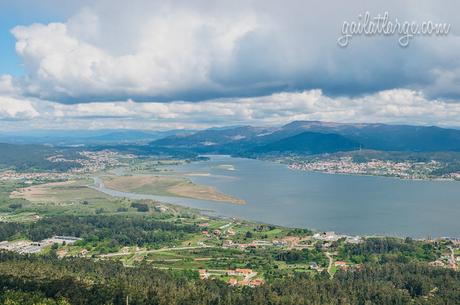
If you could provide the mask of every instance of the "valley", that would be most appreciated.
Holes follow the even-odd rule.
[[[142,305],[144,296],[154,290],[169,295],[172,286],[178,299],[193,297],[188,294],[198,289],[204,293],[193,298],[208,300],[217,290],[219,297],[229,291],[245,302],[266,290],[263,299],[284,304],[292,295],[286,287],[327,287],[333,282],[338,288],[329,298],[336,299],[337,293],[353,300],[357,291],[380,290],[387,296],[403,301],[449,300],[447,293],[457,284],[460,244],[456,208],[459,189],[455,181],[457,152],[420,152],[364,150],[343,136],[303,133],[292,140],[278,136],[281,131],[272,130],[270,144],[240,135],[246,128],[211,131],[216,138],[200,135],[169,136],[146,145],[126,145],[86,147],[38,147],[38,158],[30,146],[9,146],[10,157],[4,159],[0,176],[0,278],[15,279],[2,282],[5,288],[24,293],[14,298],[28,297],[27,287],[37,287],[35,291],[43,291],[52,279],[55,291],[51,296],[86,304],[92,299],[117,300],[112,291],[122,291],[123,296]],[[312,290],[295,288],[300,297],[313,299],[319,296]],[[367,276],[370,272],[380,279],[375,287]],[[350,276],[354,277],[353,290],[348,289]],[[67,290],[67,281],[72,281],[74,288]],[[182,291],[178,281],[189,288]],[[85,291],[77,296],[69,292]],[[33,166],[27,165],[32,154]],[[159,304],[169,304],[169,299]]]

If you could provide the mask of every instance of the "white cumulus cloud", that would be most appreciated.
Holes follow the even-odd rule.
[[[28,26],[17,26],[11,31],[17,40],[16,50],[23,59],[29,74],[25,82],[25,93],[43,97],[68,97],[95,96],[112,97],[122,95],[166,95],[195,88],[203,89],[217,87],[209,78],[210,69],[217,64],[223,64],[232,53],[238,40],[245,36],[257,26],[256,19],[250,14],[239,13],[235,16],[215,16],[182,9],[173,10],[165,6],[143,15],[141,19],[131,23],[135,17],[116,14],[101,15],[101,10],[87,8],[81,11],[65,23],[35,24]],[[116,26],[113,22],[121,22],[124,26]],[[126,21],[117,19],[126,16]]]
[[[391,89],[404,88],[422,91],[432,97],[460,97],[459,54],[460,39],[458,33],[460,22],[455,13],[460,7],[455,1],[447,1],[440,5],[433,1],[418,2],[416,11],[412,2],[402,4],[398,1],[372,2],[365,5],[358,0],[338,3],[333,6],[327,1],[310,1],[292,0],[287,3],[269,0],[213,2],[197,0],[189,1],[148,1],[144,0],[122,1],[98,0],[78,10],[67,20],[55,23],[16,26],[12,31],[17,40],[16,49],[23,61],[27,74],[21,82],[25,94],[69,103],[96,100],[139,99],[148,100],[152,98],[198,100],[221,97],[256,96],[282,91],[292,91],[319,88],[328,94],[353,96]],[[414,37],[407,49],[398,46],[398,35],[391,37],[368,36],[353,37],[348,48],[339,48],[336,42],[344,21],[358,21],[358,15],[368,11],[374,16],[388,11],[392,20],[423,22],[428,21],[450,23],[452,31],[447,37]]]
[[[25,100],[8,97],[4,96],[0,96],[0,120],[27,120],[36,118],[40,115],[35,107],[32,102]]]
[[[403,89],[387,90],[360,97],[331,97],[326,95],[319,89],[296,92],[285,92],[259,97],[206,100],[201,102],[178,101],[174,102],[147,102],[137,103],[132,100],[111,102],[95,102],[75,104],[65,104],[43,100],[20,99],[5,97],[0,97],[0,121],[17,120],[26,120],[28,125],[22,124],[22,128],[114,128],[157,129],[187,128],[191,129],[244,124],[255,125],[280,125],[296,120],[318,120],[334,122],[377,122],[397,124],[436,125],[448,127],[460,127],[460,104],[427,98],[419,91]]]

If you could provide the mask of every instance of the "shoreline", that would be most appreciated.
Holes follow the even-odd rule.
[[[284,225],[250,218],[246,217],[226,215],[213,209],[203,208],[190,206],[185,203],[175,202],[168,201],[168,198],[163,198],[161,199],[155,199],[164,204],[175,206],[179,208],[186,208],[195,210],[201,215],[218,219],[223,219],[228,220],[232,219],[257,224],[273,225],[275,226],[292,229],[306,229],[316,233],[333,232],[334,234],[346,237],[375,238],[396,238],[401,239],[410,238],[416,240],[430,241],[431,240],[443,239],[452,240],[450,239],[459,240],[460,237],[450,236],[434,235],[429,237],[413,236],[401,234],[380,233],[358,234],[350,233],[339,231],[334,231],[326,229],[320,229],[311,227],[307,227]],[[102,186],[95,184],[89,186],[89,187],[113,197],[123,197],[123,195],[116,195],[105,192],[99,188]],[[169,196],[178,200],[191,198],[176,196]],[[120,192],[120,191],[110,189],[104,186],[103,187],[104,189],[110,191]],[[145,194],[136,194],[142,197],[142,195],[149,195]],[[122,192],[125,196],[128,193]],[[200,199],[192,199],[196,201]]]
[[[182,189],[182,186],[176,186],[174,185],[165,190],[165,194],[159,194],[140,192],[136,192],[135,190],[121,189],[114,188],[106,185],[104,178],[104,176],[94,176],[93,178],[94,184],[88,186],[100,192],[107,193],[102,191],[104,189],[108,191],[120,193],[131,194],[138,196],[170,197],[180,199],[190,199],[200,201],[207,201],[217,203],[224,203],[238,206],[246,204],[246,201],[223,193],[211,186],[201,184],[197,184],[188,180],[190,184],[200,189],[195,190],[188,190],[188,188]],[[159,178],[164,176],[155,176]],[[203,189],[206,192],[202,194]],[[192,193],[187,195],[189,191]]]
[[[275,163],[286,165],[289,170],[306,172],[315,173],[319,173],[333,175],[357,176],[366,177],[376,177],[392,179],[396,179],[402,181],[425,181],[446,182],[460,182],[460,181],[452,178],[405,178],[396,176],[386,175],[369,174],[337,172],[332,172],[317,170],[311,170],[292,168],[292,164],[282,163],[283,162],[270,161]],[[268,161],[270,160],[266,160],[260,159],[263,161]]]
[[[237,213],[231,214],[227,211],[222,211],[218,208],[218,215],[235,215],[235,217],[243,216],[243,219],[293,228],[305,228],[319,230],[333,230],[339,232],[344,232],[352,234],[376,236],[385,236],[406,237],[427,239],[427,237],[459,237],[455,230],[436,230],[425,232],[427,230],[406,230],[403,225],[399,225],[394,228],[386,228],[378,226],[370,226],[371,230],[360,230],[360,225],[358,230],[347,231],[343,230],[343,226],[337,226],[333,224],[332,226],[325,226],[317,221],[296,224],[290,221],[273,221],[273,216],[270,222],[264,215],[260,217],[254,213],[250,213],[250,215],[244,215],[244,213]],[[316,174],[341,175],[347,177],[357,177],[373,179],[379,179],[372,184],[378,184],[379,182],[388,184],[392,181],[396,183],[400,182],[404,185],[409,184],[413,181],[419,187],[431,182],[440,187],[443,185],[455,187],[454,180],[440,179],[405,179],[397,177],[374,175],[366,175],[343,173],[335,173],[316,171],[299,170],[308,173],[308,172]],[[244,166],[244,159],[250,161],[265,162],[282,167],[290,171],[296,169],[289,168],[288,164],[271,160],[254,158],[236,157],[225,155],[204,155],[207,157],[217,156],[216,160],[210,159],[214,162],[212,165],[221,163],[226,164],[232,164],[231,160],[223,157],[235,158],[234,165]],[[197,166],[191,168],[186,170],[196,170]],[[204,183],[208,180],[198,180]],[[238,158],[243,163],[238,163]],[[362,181],[360,179],[351,181]],[[450,182],[444,184],[440,182]],[[378,230],[380,229],[388,229],[386,230]],[[423,183],[418,184],[419,181]],[[398,228],[402,230],[397,231]]]

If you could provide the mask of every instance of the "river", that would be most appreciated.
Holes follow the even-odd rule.
[[[402,236],[421,237],[438,237],[443,236],[460,237],[460,182],[450,181],[415,181],[381,177],[327,174],[292,170],[281,164],[251,159],[235,158],[227,156],[209,156],[210,160],[189,163],[172,167],[173,170],[183,173],[195,183],[213,186],[222,192],[247,201],[247,205],[239,205],[172,197],[164,197],[113,191],[103,187],[99,189],[112,195],[136,199],[149,198],[201,209],[212,210],[218,215],[241,218],[292,227],[298,227],[340,232],[345,234]]]

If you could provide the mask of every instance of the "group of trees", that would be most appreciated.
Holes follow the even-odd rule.
[[[30,299],[44,299],[43,304],[126,304],[127,297],[130,305],[153,304],[276,304],[284,305],[295,304],[357,304],[394,305],[413,304],[417,305],[457,304],[460,299],[460,273],[450,270],[431,267],[425,264],[414,262],[408,264],[390,263],[380,265],[366,263],[361,270],[352,272],[337,272],[334,278],[330,279],[326,273],[311,275],[303,273],[288,277],[280,278],[255,288],[243,287],[231,287],[222,282],[213,280],[196,280],[196,274],[159,270],[145,264],[129,268],[116,261],[96,261],[80,258],[72,258],[58,259],[53,256],[24,256],[0,251],[0,301],[4,304],[34,304],[32,303],[20,303],[26,296]],[[11,303],[4,303],[6,298]],[[19,302],[14,303],[16,297]]]
[[[384,237],[386,238],[368,238],[363,243],[357,244],[346,244],[339,250],[339,258],[353,261],[357,263],[368,262],[378,260],[381,262],[392,261],[403,262],[407,262],[415,259],[421,261],[435,261],[439,253],[439,250],[436,245],[407,238],[405,240],[398,238]]]
[[[289,250],[278,252],[275,254],[274,258],[279,261],[284,261],[289,264],[289,263],[310,262],[316,262],[320,265],[326,265],[327,258],[323,252],[316,249],[304,249],[300,250],[296,249],[291,249],[293,250]]]
[[[133,202],[132,204],[131,202],[131,207],[136,208],[138,212],[148,212],[149,210],[149,206],[145,203]]]
[[[109,239],[123,246],[133,245],[142,246],[146,244],[158,244],[182,239],[188,233],[193,233],[198,232],[198,227],[193,225],[178,224],[165,221],[159,221],[148,217],[134,216],[105,216],[101,215],[91,216],[71,216],[66,215],[60,216],[47,217],[33,223],[12,223],[0,222],[0,240],[7,240],[22,235],[34,241],[39,241],[57,235],[63,235],[80,237],[87,241],[101,241]]]
[[[30,172],[35,170],[40,171],[66,171],[72,168],[82,167],[79,163],[71,161],[59,162],[54,162],[47,160],[48,157],[56,155],[61,155],[65,158],[69,159],[80,158],[84,158],[77,154],[78,150],[74,148],[58,148],[42,145],[33,145],[35,144],[25,145],[0,143],[0,151],[2,152],[2,156],[0,159],[0,168],[16,169],[16,171],[26,171]]]

